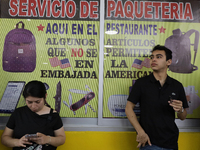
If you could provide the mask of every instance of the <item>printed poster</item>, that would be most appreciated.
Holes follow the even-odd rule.
[[[99,21],[100,15],[99,11],[100,1],[44,1],[32,1],[28,3],[28,1],[16,1],[10,0],[8,1],[1,1],[1,11],[0,30],[1,34],[0,49],[0,58],[1,81],[2,87],[0,90],[0,96],[2,97],[7,85],[9,81],[25,82],[26,83],[32,80],[40,80],[45,84],[47,91],[47,102],[59,113],[61,117],[82,118],[96,118],[98,115],[98,103],[99,53]],[[22,94],[16,107],[24,106],[26,104]],[[11,113],[7,113],[6,106],[2,106],[2,110],[0,116],[9,116]]]
[[[196,1],[187,2],[185,1],[173,2],[151,1],[144,1],[106,0],[105,4],[104,41],[104,80],[103,91],[104,95],[103,100],[103,118],[126,118],[125,110],[127,99],[133,85],[137,79],[152,73],[149,63],[152,48],[157,44],[164,45],[173,51],[173,56],[172,63],[169,68],[168,75],[178,80],[183,84],[186,94],[189,106],[187,118],[200,118],[200,72],[199,68],[200,60],[200,46],[199,41],[200,34],[199,9],[197,6],[200,2]],[[138,117],[140,113],[139,104],[136,104],[134,110]]]

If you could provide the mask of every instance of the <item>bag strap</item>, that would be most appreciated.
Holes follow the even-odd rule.
[[[192,36],[190,35],[194,33],[195,33],[195,35],[194,44],[190,44],[194,46],[194,51],[195,51],[193,63],[193,68],[195,66],[194,63],[195,63],[196,55],[198,49],[199,39],[199,31],[192,29],[188,31],[184,34],[188,37]],[[197,68],[194,69],[197,70]]]
[[[16,25],[16,29],[18,29],[20,22],[22,25],[22,29],[24,29],[25,25],[22,21],[18,22]]]

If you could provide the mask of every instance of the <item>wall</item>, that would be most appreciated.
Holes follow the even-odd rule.
[[[65,131],[66,135],[66,140],[65,144],[59,147],[58,150],[79,150],[77,149],[86,150],[123,150],[136,150],[137,143],[136,140],[136,133],[134,132],[106,132],[86,131]],[[179,150],[200,150],[200,132],[180,132],[179,141],[178,140],[179,146]],[[8,148],[4,146],[0,143],[0,150],[11,150],[11,148]],[[2,134],[3,130],[0,130],[0,137]]]

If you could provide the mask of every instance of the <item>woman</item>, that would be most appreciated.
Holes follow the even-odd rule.
[[[32,81],[27,83],[25,87],[23,92],[23,96],[26,102],[26,106],[21,107],[16,109],[10,117],[8,122],[2,135],[2,144],[9,147],[13,147],[13,150],[56,150],[57,146],[64,144],[65,140],[65,134],[62,121],[59,115],[56,111],[49,107],[49,106],[46,102],[46,95],[47,97],[46,89],[43,83],[39,81]],[[36,137],[32,136],[28,137],[29,134],[36,134]]]

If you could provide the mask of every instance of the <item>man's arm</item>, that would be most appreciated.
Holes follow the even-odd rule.
[[[137,132],[137,137],[136,141],[139,142],[138,147],[137,145],[138,149],[140,146],[145,146],[145,145],[147,141],[150,146],[151,144],[150,140],[148,136],[143,129],[139,123],[136,116],[134,111],[133,110],[135,106],[135,104],[129,101],[128,100],[126,105],[125,112],[130,122],[133,126]]]
[[[182,101],[178,100],[172,100],[172,102],[169,101],[170,106],[174,107],[173,108],[177,113],[177,117],[181,120],[182,120],[186,119],[187,113],[187,111],[183,108],[183,104]]]
[[[183,108],[182,107],[181,110],[180,109],[177,113],[177,117],[181,120],[182,120],[186,119],[187,113],[186,109]],[[183,109],[183,113],[182,110],[182,109]]]

